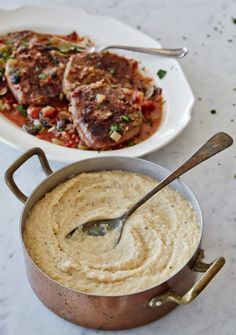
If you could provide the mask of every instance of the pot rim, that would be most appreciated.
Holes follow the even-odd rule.
[[[22,246],[25,254],[33,266],[44,276],[55,284],[62,287],[64,289],[69,290],[74,293],[87,296],[110,299],[117,298],[122,298],[144,294],[150,292],[154,289],[160,287],[164,284],[167,283],[180,273],[183,269],[192,259],[199,249],[202,239],[204,228],[204,224],[202,211],[198,200],[195,194],[185,181],[183,181],[181,177],[176,180],[186,189],[188,193],[192,195],[195,201],[198,208],[198,218],[200,229],[199,240],[194,251],[187,261],[183,265],[181,268],[177,269],[175,273],[171,277],[155,286],[144,290],[132,293],[119,295],[102,295],[86,292],[76,290],[65,285],[55,280],[48,275],[41,269],[38,266],[34,261],[28,252],[25,245],[23,235],[23,216],[27,205],[32,195],[37,191],[40,186],[48,181],[51,177],[65,169],[69,167],[75,166],[83,162],[111,159],[122,159],[136,161],[141,161],[165,172],[170,173],[170,170],[154,162],[139,158],[120,156],[112,157],[114,156],[108,156],[104,157],[100,157],[84,159],[62,167],[51,174],[44,179],[38,184],[36,186],[29,195],[25,203],[21,212],[19,230],[20,228],[20,237]],[[79,172],[79,173],[71,175],[71,179],[72,178],[84,171]],[[67,176],[68,178],[61,183],[63,183],[70,179],[70,176]],[[124,171],[133,172],[130,170],[121,169]],[[102,171],[94,169],[89,172],[96,171]],[[104,171],[108,171],[112,169],[107,170],[105,167],[103,170]],[[53,189],[59,185],[59,184],[53,188]],[[196,209],[193,210],[196,212]]]

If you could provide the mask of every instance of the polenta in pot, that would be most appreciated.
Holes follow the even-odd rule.
[[[115,229],[104,236],[89,236],[80,230],[76,231],[70,239],[65,238],[66,234],[78,225],[96,219],[113,218],[121,216],[123,213],[157,184],[155,179],[141,174],[115,170],[82,173],[61,184],[43,197],[32,209],[26,221],[23,235],[25,244],[30,256],[40,269],[53,279],[69,288],[82,292],[107,296],[114,296],[135,293],[157,286],[168,279],[184,266],[192,256],[199,242],[200,236],[200,226],[193,207],[180,193],[168,186],[159,192],[132,214],[125,224],[121,240],[114,249],[114,240],[118,233]]]

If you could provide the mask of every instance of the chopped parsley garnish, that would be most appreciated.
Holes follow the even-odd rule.
[[[22,43],[22,47],[27,48],[29,47],[29,43],[27,41]]]
[[[166,76],[167,72],[166,70],[160,69],[157,73],[158,77],[161,79],[162,79]]]
[[[232,21],[235,25],[236,23],[236,18],[232,18]]]
[[[70,49],[71,48],[67,45],[60,45],[62,46],[58,46],[60,47],[58,48],[60,52],[65,53],[67,53]]]
[[[4,59],[6,61],[10,56],[10,54],[6,51],[4,51],[0,53],[0,57]]]
[[[136,144],[132,141],[128,141],[130,142],[127,142],[127,146],[130,146],[128,147],[133,146]]]
[[[78,51],[79,47],[74,45],[73,44],[70,48],[71,51]]]
[[[109,135],[110,135],[114,132],[119,132],[120,130],[120,128],[118,124],[112,124],[110,128]]]
[[[216,114],[216,110],[214,109],[213,109],[209,112],[212,114]]]
[[[164,105],[166,102],[166,100],[163,100],[161,104],[162,105]]]
[[[36,71],[39,71],[39,67],[37,65],[35,68]]]
[[[13,40],[11,39],[7,39],[5,42],[6,45],[10,45],[13,44]]]
[[[24,118],[25,116],[26,118],[27,114],[23,106],[21,105],[16,105],[16,108]]]
[[[130,117],[126,115],[122,115],[121,117],[122,121],[127,122],[127,123],[131,121]]]
[[[79,47],[80,46],[72,45],[69,43],[62,43],[58,48],[60,52],[65,53],[69,52],[70,51],[78,51]]]
[[[42,74],[41,72],[38,76],[38,78],[42,79],[46,78],[47,75],[46,74],[42,72]]]

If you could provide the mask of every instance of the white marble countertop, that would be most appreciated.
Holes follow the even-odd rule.
[[[179,137],[163,149],[147,156],[146,159],[153,161],[172,169],[180,163],[204,141],[218,131],[226,131],[236,139],[236,25],[232,21],[232,17],[236,17],[236,0],[210,0],[206,1],[192,0],[145,0],[113,0],[107,1],[103,0],[91,1],[82,0],[48,1],[32,1],[27,2],[33,4],[49,4],[80,7],[93,14],[110,15],[160,40],[163,46],[175,47],[186,45],[192,52],[181,62],[196,97],[192,121]],[[162,319],[149,325],[134,330],[119,332],[123,334],[154,334],[177,335],[185,333],[189,335],[206,334],[234,335],[236,330],[236,187],[236,145],[187,174],[184,178],[196,194],[202,207],[205,219],[205,229],[203,241],[207,260],[210,261],[222,254],[226,259],[226,265],[199,297],[188,306],[180,307]],[[9,192],[1,177],[0,184],[0,335],[29,335],[102,334],[106,332],[89,330],[69,323],[47,310],[36,297],[27,283],[18,231],[19,217],[23,205]],[[32,159],[26,166],[17,173],[17,180],[26,193],[44,177],[36,159]],[[21,153],[4,144],[0,144],[0,164],[1,174]],[[19,0],[4,1],[0,0],[0,8],[14,7],[24,2]],[[51,162],[52,167],[57,170],[62,164]],[[216,114],[210,114],[212,109],[216,110]],[[113,334],[117,332],[107,332]]]

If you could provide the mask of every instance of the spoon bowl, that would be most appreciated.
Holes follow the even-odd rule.
[[[122,224],[122,217],[119,218],[111,219],[109,219],[93,220],[79,226],[77,226],[69,232],[66,236],[66,238],[70,238],[77,230],[80,230],[88,235],[93,236],[103,236],[107,234],[110,231],[118,227]]]

